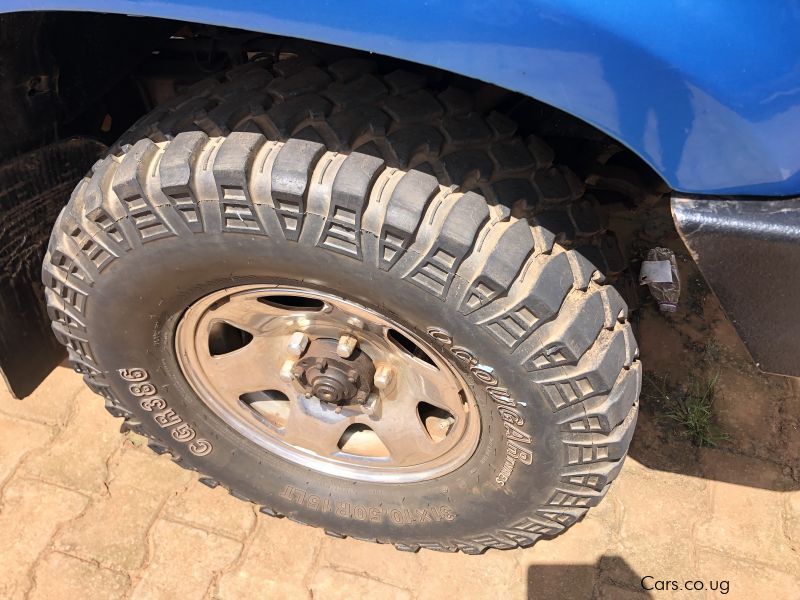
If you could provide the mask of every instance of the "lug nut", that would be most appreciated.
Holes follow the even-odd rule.
[[[295,376],[293,372],[295,361],[291,360],[286,360],[281,367],[279,374],[280,379],[286,383],[290,383],[294,380]]]
[[[374,384],[377,389],[382,390],[386,389],[391,383],[394,377],[394,370],[389,365],[380,365],[376,371],[374,377]]]
[[[349,358],[357,347],[358,341],[355,337],[348,335],[342,335],[339,340],[337,346],[337,354],[343,358]]]
[[[357,317],[351,317],[347,319],[347,322],[349,326],[355,329],[363,329],[364,327],[364,323],[362,320]]]
[[[290,355],[299,358],[306,350],[309,344],[309,339],[307,335],[300,331],[297,331],[292,334],[289,340],[287,348]]]

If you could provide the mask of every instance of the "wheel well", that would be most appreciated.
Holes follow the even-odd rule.
[[[41,325],[43,313],[40,267],[52,222],[74,186],[100,154],[140,117],[214,74],[251,60],[264,50],[289,56],[302,50],[320,55],[328,62],[367,55],[388,72],[397,69],[423,73],[430,86],[440,92],[452,86],[473,93],[477,112],[500,111],[519,124],[519,133],[541,136],[554,148],[558,162],[568,165],[585,181],[600,204],[608,207],[633,206],[656,200],[668,191],[665,183],[644,161],[602,132],[579,119],[522,94],[439,69],[346,48],[240,30],[161,19],[89,13],[43,12],[0,15],[0,62],[4,70],[0,92],[6,118],[0,121],[0,163],[13,166],[8,173],[25,178],[23,165],[36,163],[46,169],[53,147],[69,139],[81,140],[81,152],[73,153],[70,165],[47,191],[16,194],[12,185],[0,192],[0,223],[16,222],[5,217],[13,213],[40,214],[35,236],[30,229],[5,227],[0,232],[0,306],[5,307],[0,318],[0,366],[16,395],[26,395],[59,359],[61,351]],[[13,355],[38,356],[40,368],[9,371]],[[32,342],[33,354],[19,353],[16,344],[21,337]],[[3,252],[4,248],[25,246],[25,252]]]
[[[5,158],[58,139],[76,135],[92,137],[109,145],[141,115],[211,74],[249,60],[263,45],[279,46],[289,53],[298,47],[310,48],[326,58],[369,56],[391,68],[423,72],[434,87],[455,86],[475,93],[477,111],[497,110],[508,115],[520,125],[522,134],[535,133],[550,142],[565,162],[580,169],[588,157],[635,171],[642,183],[666,190],[664,182],[646,163],[603,132],[575,117],[525,95],[443,70],[357,50],[253,32],[163,19],[92,13],[38,12],[0,15],[0,59],[6,70],[0,88],[0,97],[16,119],[6,119],[0,125],[3,135],[0,139],[0,158]]]

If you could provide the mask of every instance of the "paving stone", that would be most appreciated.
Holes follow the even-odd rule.
[[[233,599],[246,597],[258,590],[259,597],[270,598],[285,588],[287,597],[294,596],[287,591],[305,590],[304,582],[309,572],[315,565],[315,558],[319,546],[326,537],[322,531],[295,523],[287,519],[277,519],[264,516],[260,516],[251,540],[238,566],[222,576],[219,582],[217,593],[218,597],[226,599]]]
[[[79,375],[58,368],[29,400],[17,403],[0,394],[0,483],[19,467],[6,483],[0,517],[0,575],[0,598],[23,598],[33,584],[32,598],[119,598],[131,593],[137,598],[213,598],[221,600],[289,598],[414,598],[435,600],[498,597],[535,599],[589,597],[619,600],[648,597],[693,598],[786,598],[800,588],[800,491],[786,466],[796,464],[800,442],[800,384],[784,399],[780,380],[757,376],[739,363],[722,364],[718,411],[724,424],[739,439],[724,443],[724,450],[697,448],[675,437],[666,437],[651,412],[644,411],[631,453],[645,465],[629,459],[605,501],[565,535],[518,552],[491,551],[479,557],[423,551],[412,555],[371,543],[328,538],[319,530],[281,519],[254,517],[252,506],[194,482],[195,475],[150,452],[139,435],[117,433],[119,422],[106,414],[102,400],[83,388]],[[696,353],[686,349],[682,336],[669,333],[674,327],[653,311],[653,319],[665,324],[642,345],[644,353],[669,353],[676,382]],[[663,579],[730,580],[731,591],[725,596],[686,591],[645,593],[640,584],[644,574]],[[691,339],[701,344],[706,334],[697,330]],[[768,460],[746,458],[736,452],[752,453]]]
[[[326,600],[351,600],[355,598],[379,598],[383,600],[409,600],[413,597],[409,591],[367,577],[339,571],[326,567],[318,570],[311,581],[310,588],[313,598],[322,598]]]
[[[595,516],[589,511],[583,521],[577,523],[571,527],[568,533],[550,540],[541,540],[531,548],[520,551],[520,559],[523,563],[534,564],[568,564],[578,562],[584,564],[594,564],[617,543],[618,534],[606,521]]]
[[[0,460],[0,484],[6,481],[17,467],[21,459],[28,453],[35,449],[43,447],[51,438],[54,430],[47,426],[1,415],[0,416]]]
[[[592,598],[598,583],[598,568],[593,564],[530,564],[526,571],[526,584],[527,592],[525,597],[531,600],[557,600],[565,598]]]
[[[647,598],[653,598],[652,594],[644,590],[637,591],[609,584],[601,584],[598,591],[598,598],[601,600],[639,600]],[[530,599],[530,600],[534,600],[535,597]]]
[[[605,519],[593,518],[591,510],[584,520],[574,525],[567,534],[550,540],[542,540],[531,548],[520,551],[519,559],[525,570],[528,597],[539,598],[591,597],[599,579],[598,565],[602,557],[616,542],[617,534]]]
[[[311,599],[311,593],[307,588],[301,585],[275,581],[267,578],[260,578],[252,581],[240,572],[236,576],[237,582],[226,575],[225,584],[213,596],[214,600],[272,600],[278,598],[284,598],[294,600]]]
[[[432,600],[446,598],[459,598],[464,599],[494,597],[522,598],[525,594],[526,586],[526,573],[523,567],[519,564],[517,551],[506,552],[491,550],[482,555],[471,556],[460,553],[444,553],[422,550],[417,554],[421,568],[420,574],[411,579],[407,587],[414,590],[419,600]]]
[[[83,517],[69,524],[56,540],[55,547],[60,550],[100,564],[109,567],[126,570],[135,569],[142,565],[147,555],[147,533],[158,514],[162,504],[162,499],[148,494],[144,494],[133,488],[125,487],[114,490],[112,494],[96,501]]]
[[[110,417],[104,408],[102,399],[87,389],[78,394],[76,399],[77,411],[70,423],[59,435],[44,452],[37,453],[25,462],[22,467],[23,473],[85,493],[102,493],[105,488],[104,483],[107,476],[106,461],[122,440],[119,434],[119,421]]]
[[[147,437],[129,430],[122,434],[124,439],[123,444],[124,447],[134,449],[146,453],[152,453],[152,450],[147,445],[148,441],[149,441]]]
[[[800,587],[800,577],[757,564],[749,560],[742,560],[725,555],[700,550],[698,554],[698,566],[696,579],[703,581],[705,586],[710,586],[710,581],[716,581],[720,586],[722,581],[729,581],[729,592],[724,594],[707,590],[707,598],[717,598],[750,600],[760,598],[796,598]],[[777,562],[776,567],[783,564]],[[695,598],[699,595],[696,591]]]
[[[350,538],[340,539],[324,536],[317,564],[330,566],[338,570],[374,578],[395,586],[409,588],[416,579],[425,562],[428,553],[415,553],[399,552],[393,545],[378,544],[361,541]]]
[[[796,491],[786,495],[786,514],[785,514],[787,534],[793,545],[795,552],[800,552],[800,492]]]
[[[0,413],[6,414],[36,421],[49,425],[63,426],[74,409],[75,399],[79,392],[85,388],[82,378],[66,366],[59,366],[47,377],[31,395],[20,401],[12,398],[0,389]]]
[[[211,531],[222,533],[238,539],[244,539],[254,526],[256,518],[254,512],[254,505],[231,496],[222,486],[211,489],[195,480],[190,482],[182,492],[170,497],[166,506],[166,518],[183,521]]]
[[[764,461],[719,452],[709,456],[708,461],[713,459],[715,470],[721,473],[728,472],[731,476],[711,483],[712,509],[709,519],[697,528],[695,539],[696,545],[728,555],[737,556],[763,563],[784,564],[800,571],[800,557],[793,550],[788,540],[783,534],[784,526],[783,517],[784,505],[783,494],[770,490],[770,485],[783,477],[780,468]],[[740,485],[724,481],[730,481],[735,470],[752,485]],[[765,487],[753,487],[757,483]]]
[[[159,520],[153,529],[152,538],[153,555],[139,582],[134,589],[131,598],[139,600],[148,600],[159,599],[170,600],[177,598],[188,600],[204,598],[214,578],[223,570],[235,561],[241,550],[242,546],[239,542],[185,525],[164,520]]]
[[[127,575],[102,568],[88,562],[57,552],[52,552],[39,561],[35,573],[36,585],[30,600],[59,600],[71,598],[78,599],[83,598],[95,600],[115,600],[124,598],[130,583]]]
[[[599,523],[615,536],[619,534],[624,509],[616,495],[614,485],[612,485],[605,498],[595,507],[588,511],[582,522],[594,521]],[[643,468],[639,463],[628,457],[623,465],[623,469],[629,466],[632,468]]]
[[[150,456],[134,451],[123,452],[117,465],[113,466],[108,494],[97,498],[83,516],[64,528],[54,543],[58,549],[110,568],[129,570],[138,568],[147,556],[147,535],[161,508],[175,488],[185,481],[189,474],[164,457]]]
[[[624,562],[612,562],[603,568],[603,575],[606,581],[636,590],[643,575],[678,577],[692,574],[693,569],[692,544],[692,531],[697,524],[707,518],[710,507],[706,482],[682,475],[649,471],[630,460],[614,484],[613,493],[623,507],[620,543],[614,550],[614,554],[624,557]]]
[[[262,577],[252,578],[243,571],[236,571],[235,576],[227,573],[221,578],[219,590],[213,596],[214,600],[239,600],[243,598],[250,600],[272,600],[276,598],[290,598],[294,600],[311,599],[311,593],[301,584],[288,583]]]
[[[2,512],[0,512],[0,531],[2,535],[0,546],[0,598],[11,600],[23,597],[31,584],[30,571],[37,558],[47,546],[60,524],[78,516],[88,503],[88,499],[80,494],[41,482],[24,479],[15,479],[8,483],[4,491]]]
[[[182,468],[165,455],[157,455],[151,451],[145,452],[139,452],[132,449],[125,448],[118,456],[116,461],[110,466],[110,486],[129,486],[145,492],[161,495],[168,492],[175,492],[194,478],[192,473]]]

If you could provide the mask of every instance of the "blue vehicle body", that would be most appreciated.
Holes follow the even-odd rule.
[[[107,12],[179,19],[291,36],[376,52],[453,71],[529,95],[591,123],[634,151],[655,169],[673,189],[686,193],[767,196],[800,195],[800,36],[800,5],[797,1],[725,2],[714,0],[651,2],[632,0],[589,2],[578,0],[502,0],[494,2],[439,0],[409,0],[398,2],[307,0],[298,3],[279,0],[174,0],[156,1],[94,0],[6,0],[1,11],[60,10]]]

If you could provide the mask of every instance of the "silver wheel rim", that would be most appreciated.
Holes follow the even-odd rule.
[[[280,457],[329,475],[374,482],[415,482],[439,477],[461,466],[474,453],[480,433],[479,413],[473,395],[460,374],[433,348],[394,320],[336,295],[300,287],[251,285],[219,290],[192,304],[177,325],[176,351],[181,370],[203,403],[238,433]],[[333,388],[349,399],[333,402],[318,368],[339,376]],[[316,356],[333,348],[339,353],[321,363]],[[341,376],[343,367],[352,367],[347,382]]]

